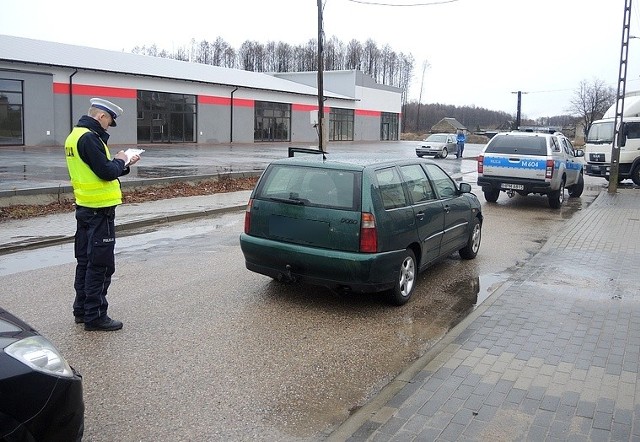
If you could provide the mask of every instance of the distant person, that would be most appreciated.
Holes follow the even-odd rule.
[[[110,318],[107,314],[108,303],[106,298],[111,279],[115,269],[115,207],[122,203],[122,193],[118,177],[128,174],[130,170],[129,166],[134,164],[141,158],[136,154],[129,159],[125,151],[120,151],[112,159],[107,144],[109,137],[106,129],[116,126],[116,120],[123,112],[122,108],[104,99],[93,98],[87,115],[82,116],[65,141],[65,150],[67,165],[75,197],[77,226],[74,249],[77,262],[74,287],[76,293],[73,308],[76,323],[84,323],[84,330],[114,331],[123,328],[122,322]]]
[[[462,158],[464,149],[464,145],[466,140],[466,136],[462,130],[458,130],[457,132],[456,141],[457,145],[456,158]]]

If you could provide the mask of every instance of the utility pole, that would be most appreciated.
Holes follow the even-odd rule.
[[[419,132],[420,112],[420,110],[422,97],[424,82],[424,78],[426,69],[430,66],[427,60],[426,59],[423,63],[422,77],[421,81],[421,85],[418,104],[417,108],[416,127],[416,132],[420,133]]]
[[[624,132],[623,113],[624,109],[624,99],[626,88],[627,62],[630,22],[631,8],[631,0],[626,0],[623,21],[622,37],[618,84],[615,114],[614,129],[614,134],[612,143],[610,171],[608,189],[608,193],[612,194],[617,192],[619,171],[620,148],[620,144],[619,140],[623,140],[625,135]]]
[[[322,4],[322,0],[317,0],[318,14],[318,72],[317,79],[318,101],[318,125],[319,149],[321,152],[325,152],[325,141],[324,118],[324,108],[323,85],[323,25]]]
[[[517,104],[516,125],[516,130],[520,128],[521,122],[521,98],[522,94],[527,94],[527,92],[517,91],[513,91],[512,94],[517,94]]]

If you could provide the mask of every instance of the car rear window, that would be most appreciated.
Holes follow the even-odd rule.
[[[546,138],[542,136],[529,136],[507,135],[495,135],[490,141],[486,148],[485,153],[515,154],[536,155],[541,155],[543,156],[547,154],[546,142]]]
[[[361,173],[354,171],[348,171],[301,166],[273,165],[267,169],[256,191],[255,198],[280,200],[288,202],[313,206],[359,211],[360,205]]]

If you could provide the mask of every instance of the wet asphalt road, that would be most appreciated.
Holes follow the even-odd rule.
[[[320,288],[280,284],[246,270],[238,243],[244,215],[239,213],[161,226],[118,239],[117,272],[109,294],[111,315],[125,322],[124,330],[114,333],[88,333],[73,323],[71,315],[73,260],[70,244],[0,257],[0,268],[9,260],[22,261],[29,270],[0,275],[2,304],[49,337],[84,377],[87,441],[228,440],[320,440],[408,365],[434,345],[452,327],[537,251],[551,232],[593,200],[603,183],[587,179],[585,194],[580,199],[570,200],[559,212],[549,209],[546,197],[507,198],[503,193],[497,205],[484,205],[485,222],[480,253],[474,261],[462,261],[455,255],[421,274],[412,302],[401,308],[390,307],[378,296],[339,296]],[[461,170],[466,182],[475,183],[475,173]]]

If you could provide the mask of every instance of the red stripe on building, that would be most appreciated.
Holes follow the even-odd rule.
[[[137,98],[137,90],[135,89],[121,88],[91,85],[73,84],[73,95],[79,95],[97,97],[109,97],[133,99]],[[63,83],[53,83],[53,92],[56,94],[69,94],[69,84]]]
[[[292,104],[292,111],[304,112],[317,111],[320,107],[316,105],[296,104]],[[329,113],[331,109],[330,107],[326,106],[325,105],[324,110],[325,113]]]
[[[318,106],[316,105],[296,104],[292,104],[292,111],[308,112],[309,111],[316,111],[318,110]]]
[[[53,83],[53,93],[56,94],[64,94],[68,95],[70,90],[69,84],[63,83]]]
[[[198,102],[201,104],[219,105],[226,106],[231,106],[231,101],[230,97],[220,97],[216,96],[198,95]],[[254,100],[246,99],[242,99],[234,98],[233,103],[234,106],[247,107],[254,107]]]
[[[381,112],[379,111],[372,111],[368,110],[356,109],[355,114],[358,116],[377,117],[381,117]]]

